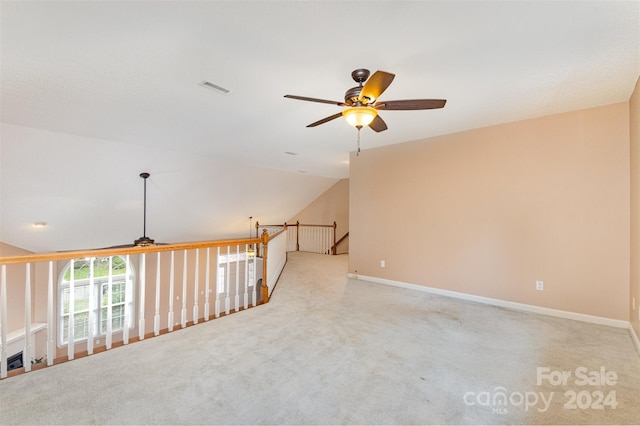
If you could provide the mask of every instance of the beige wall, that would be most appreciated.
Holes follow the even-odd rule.
[[[362,275],[433,287],[487,297],[621,320],[628,320],[630,236],[629,103],[617,104],[479,129],[430,139],[367,150],[351,158],[350,193],[350,249],[349,272]],[[535,280],[544,280],[545,291],[535,291]],[[386,260],[386,268],[380,268],[380,260]]]
[[[287,223],[296,223],[296,221],[306,224],[318,224],[327,225],[336,222],[336,240],[342,238],[349,230],[349,179],[342,179],[335,184],[319,197],[297,214],[292,217]],[[349,252],[348,245],[344,244],[339,247],[341,252]]]
[[[629,317],[636,334],[640,337],[640,294],[640,78],[630,99],[630,140],[631,162],[631,266],[630,299],[635,299],[635,309],[630,303]]]
[[[24,265],[6,265],[7,317],[7,333],[23,328],[25,320],[25,293],[26,269]],[[34,253],[0,242],[0,257],[16,256],[32,254]],[[31,308],[33,313],[36,308],[36,298],[35,277],[34,268],[30,267],[30,277],[32,300]]]

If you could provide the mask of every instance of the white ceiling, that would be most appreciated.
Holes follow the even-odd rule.
[[[39,251],[126,243],[141,235],[141,171],[150,171],[148,235],[173,241],[218,237],[245,232],[250,214],[266,221],[287,220],[340,178],[348,177],[348,154],[356,147],[356,131],[340,118],[312,129],[304,126],[341,110],[336,106],[285,99],[283,95],[290,94],[342,101],[345,90],[355,85],[349,74],[356,68],[393,72],[397,77],[380,99],[443,98],[449,101],[443,110],[381,112],[390,130],[379,133],[363,129],[362,149],[392,144],[501,123],[628,100],[640,72],[640,1],[409,1],[121,1],[1,1],[0,119],[2,123],[0,241]],[[225,95],[198,86],[204,79],[232,91]],[[51,226],[37,232],[29,227],[35,221],[47,221]]]

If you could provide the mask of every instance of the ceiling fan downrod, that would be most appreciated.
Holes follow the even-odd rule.
[[[134,240],[134,245],[140,247],[144,247],[149,246],[154,244],[154,240],[146,236],[146,184],[147,178],[151,175],[147,172],[142,172],[139,176],[144,179],[144,196],[143,201],[144,199],[143,210],[143,236],[138,239]]]

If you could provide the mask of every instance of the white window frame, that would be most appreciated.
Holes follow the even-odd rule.
[[[217,272],[216,287],[217,294],[225,294],[226,268],[227,264],[231,265],[240,262],[247,262],[248,287],[253,287],[255,284],[254,280],[255,276],[255,256],[248,255],[247,252],[231,252],[233,253],[219,255]]]
[[[111,270],[107,276],[91,277],[73,280],[74,292],[83,287],[87,287],[87,293],[92,294],[89,286],[93,284],[93,301],[89,300],[89,306],[81,311],[74,309],[74,321],[78,319],[76,315],[89,312],[92,316],[93,333],[87,332],[93,338],[106,336],[107,331],[103,324],[102,311],[108,308],[108,304],[104,303],[102,295],[103,287],[108,286],[111,279],[112,293],[111,297],[107,297],[111,302],[112,316],[114,307],[123,306],[124,310],[121,316],[112,318],[112,324],[115,319],[124,317],[128,320],[128,328],[133,330],[135,316],[134,312],[135,306],[134,296],[135,292],[135,278],[134,269],[131,261],[127,263],[127,258],[123,256],[115,256],[111,258],[120,258],[126,263],[125,273],[114,275]],[[65,295],[69,295],[70,282],[64,279],[71,266],[71,261],[66,264],[59,276],[58,287],[57,342],[59,347],[68,346],[68,332],[64,337],[64,319],[69,317],[70,313],[64,313],[65,303]],[[124,300],[113,302],[114,287],[125,283]],[[87,341],[89,336],[74,337],[74,343]],[[123,326],[111,330],[112,334],[123,332]],[[73,262],[80,261],[86,262],[95,260],[96,258],[89,259],[78,259]],[[100,259],[109,259],[108,256]]]

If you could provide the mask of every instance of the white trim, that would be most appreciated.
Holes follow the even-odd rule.
[[[379,278],[353,274],[348,274],[348,278],[356,279],[415,290],[470,301],[501,307],[557,317],[619,328],[629,329],[630,325],[630,321],[618,320],[554,309],[532,305],[490,298],[469,294],[436,288]]]
[[[633,327],[631,323],[630,322],[629,327],[629,328],[633,344],[634,344],[635,348],[638,353],[639,356],[640,354],[640,340]]]
[[[25,328],[21,328],[13,331],[9,333],[7,333],[7,337],[6,342],[8,346],[13,343],[24,339],[25,333]],[[47,328],[47,323],[33,323],[31,327],[31,335],[35,335],[39,331]],[[2,346],[0,343],[0,349]]]

